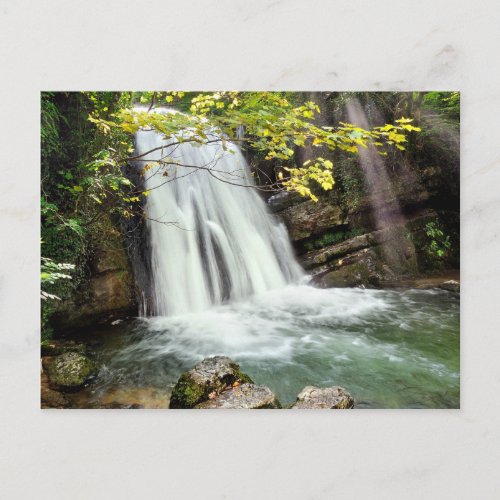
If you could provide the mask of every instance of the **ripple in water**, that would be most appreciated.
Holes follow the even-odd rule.
[[[99,375],[97,397],[118,386],[172,388],[180,374],[207,356],[224,355],[231,357],[258,383],[269,386],[285,405],[291,403],[305,385],[341,385],[351,392],[358,408],[459,408],[459,299],[449,293],[435,290],[407,290],[317,289],[303,284],[265,292],[246,301],[224,305],[199,313],[170,317],[142,318],[92,334],[103,340],[97,351],[104,364]]]

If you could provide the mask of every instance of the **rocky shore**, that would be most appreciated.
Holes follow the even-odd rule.
[[[98,402],[90,403],[81,393],[87,391],[97,373],[97,363],[85,354],[85,345],[68,342],[54,343],[50,346],[45,346],[43,351],[41,381],[41,408],[96,408],[134,409],[151,408],[189,409],[279,409],[283,407],[275,394],[267,386],[255,384],[249,376],[241,371],[239,365],[228,357],[218,356],[204,359],[190,370],[181,374],[171,393],[167,390],[154,389],[152,393],[150,388],[128,390],[124,388],[106,395]],[[299,394],[295,403],[288,407],[292,409],[349,409],[354,407],[354,399],[344,388],[336,386],[322,387],[306,386]]]

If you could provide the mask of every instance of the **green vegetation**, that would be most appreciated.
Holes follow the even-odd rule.
[[[440,260],[444,258],[451,248],[450,236],[446,235],[441,225],[435,221],[431,221],[425,225],[424,229],[428,240],[427,244],[425,245],[425,249],[429,257],[432,259]]]
[[[304,248],[307,252],[315,249],[319,249],[330,245],[334,245],[363,234],[367,232],[365,228],[355,228],[348,230],[342,231],[328,232],[318,238],[304,243]]]

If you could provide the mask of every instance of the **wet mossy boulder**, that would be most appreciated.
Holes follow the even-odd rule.
[[[306,386],[300,393],[297,398],[297,401],[292,405],[291,409],[351,409],[354,405],[354,401],[351,395],[344,389],[338,386],[322,388],[311,386]]]
[[[281,405],[274,393],[267,387],[246,383],[226,390],[215,397],[195,406],[198,409],[270,409],[281,408]]]
[[[76,352],[67,352],[55,357],[48,367],[48,375],[52,386],[56,386],[59,390],[72,392],[80,389],[90,378],[96,374],[97,370],[95,363],[87,357],[80,353]]]
[[[169,407],[173,409],[192,408],[201,403],[217,395],[236,384],[254,384],[249,376],[241,372],[239,365],[229,358],[222,356],[215,356],[217,357],[206,358],[189,371],[182,374],[179,379],[172,392],[170,403]]]

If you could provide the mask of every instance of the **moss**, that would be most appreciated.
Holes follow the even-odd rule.
[[[70,390],[80,388],[96,371],[96,365],[87,357],[75,352],[67,352],[55,358],[54,362],[51,363],[48,369],[48,373],[51,383],[63,389]]]
[[[254,381],[247,375],[239,370],[237,370],[235,376],[236,374],[236,380],[233,381],[232,384],[233,383],[237,380],[238,380],[242,383],[245,383],[254,384]]]
[[[221,378],[215,377],[211,382],[207,381],[205,384],[194,381],[192,371],[183,373],[180,377],[172,392],[169,407],[173,409],[186,408],[192,408],[208,399],[208,395],[212,392],[219,393],[236,382],[254,384],[253,380],[247,375],[239,370],[239,366],[235,363],[231,363],[232,372],[226,374]]]
[[[208,391],[200,385],[193,381],[188,372],[183,374],[182,374],[173,390],[170,402],[170,408],[176,409],[179,408],[191,408],[208,396]]]
[[[302,244],[305,251],[311,251],[315,249],[320,249],[329,246],[338,244],[342,242],[364,234],[369,231],[363,228],[356,228],[349,230],[342,230],[332,231],[325,233],[319,237],[311,239]]]
[[[280,402],[277,398],[276,397],[274,401],[274,405],[272,404],[266,405],[260,408],[261,409],[282,409],[283,407]]]

